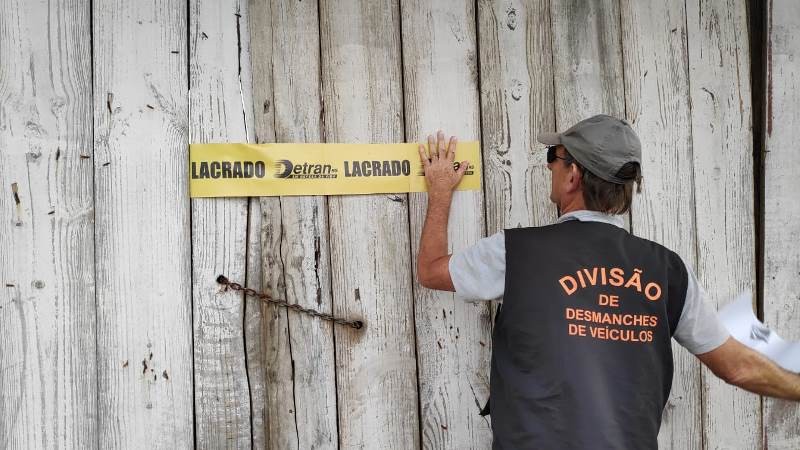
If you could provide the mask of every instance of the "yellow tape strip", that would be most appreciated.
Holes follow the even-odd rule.
[[[427,191],[417,144],[274,144],[216,143],[212,144],[190,144],[190,197],[284,196],[422,192]],[[469,160],[469,167],[457,190],[480,190],[481,159],[478,141],[458,142],[455,162]]]

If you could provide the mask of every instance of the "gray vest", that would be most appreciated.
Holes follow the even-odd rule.
[[[678,255],[657,243],[630,235],[627,231],[611,224],[572,220],[549,226],[505,230],[506,276],[503,306],[494,327],[490,387],[494,449],[656,449],[662,412],[670,392],[673,369],[671,338],[683,309],[688,279],[686,268]]]

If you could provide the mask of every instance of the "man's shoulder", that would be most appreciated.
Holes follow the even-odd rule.
[[[497,237],[512,234],[521,235],[554,232],[559,232],[563,229],[573,227],[577,228],[582,224],[596,224],[598,230],[624,232],[624,236],[631,242],[642,247],[664,255],[671,259],[682,260],[679,254],[665,245],[650,239],[629,233],[625,228],[621,228],[605,222],[592,221],[568,220],[561,222],[532,226],[522,226],[502,229],[490,237]]]
[[[579,233],[586,236],[588,230],[584,226],[589,225],[592,230],[588,233],[592,235],[600,233],[602,234],[609,233],[627,233],[624,228],[621,228],[616,225],[607,222],[591,220],[579,220],[571,219],[568,220],[546,224],[532,226],[509,228],[503,230],[506,236],[510,235],[514,237],[537,235],[547,239],[549,235],[557,235],[564,236],[570,233]]]
[[[557,229],[566,224],[570,222],[578,222],[576,221],[568,221],[564,222],[559,222],[548,224],[537,225],[529,226],[521,226],[509,228],[504,228],[500,233],[511,234],[521,234],[543,232],[549,231]]]
[[[674,264],[681,266],[686,266],[679,254],[665,245],[653,240],[643,237],[629,234],[631,240],[646,248],[657,254],[659,254]]]

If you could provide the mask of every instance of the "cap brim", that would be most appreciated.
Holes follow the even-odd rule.
[[[537,137],[538,142],[548,145],[557,145],[561,144],[560,133],[545,132],[547,133],[540,133]]]

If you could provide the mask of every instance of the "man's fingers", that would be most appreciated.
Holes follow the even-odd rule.
[[[438,157],[440,158],[444,158],[446,157],[446,153],[445,136],[443,131],[439,130],[437,133],[437,147]]]
[[[428,144],[429,158],[434,159],[438,159],[438,155],[436,149],[436,143],[434,139],[433,135],[429,135],[428,138]]]
[[[457,139],[455,136],[451,136],[449,142],[447,152],[447,157],[450,162],[453,162],[455,157],[455,153],[457,144]]]
[[[469,161],[463,161],[459,163],[459,167],[457,171],[457,172],[459,179],[464,176],[465,173],[469,165]]]
[[[420,144],[418,146],[419,153],[423,168],[427,168],[429,166],[430,162],[426,151],[424,145]]]

